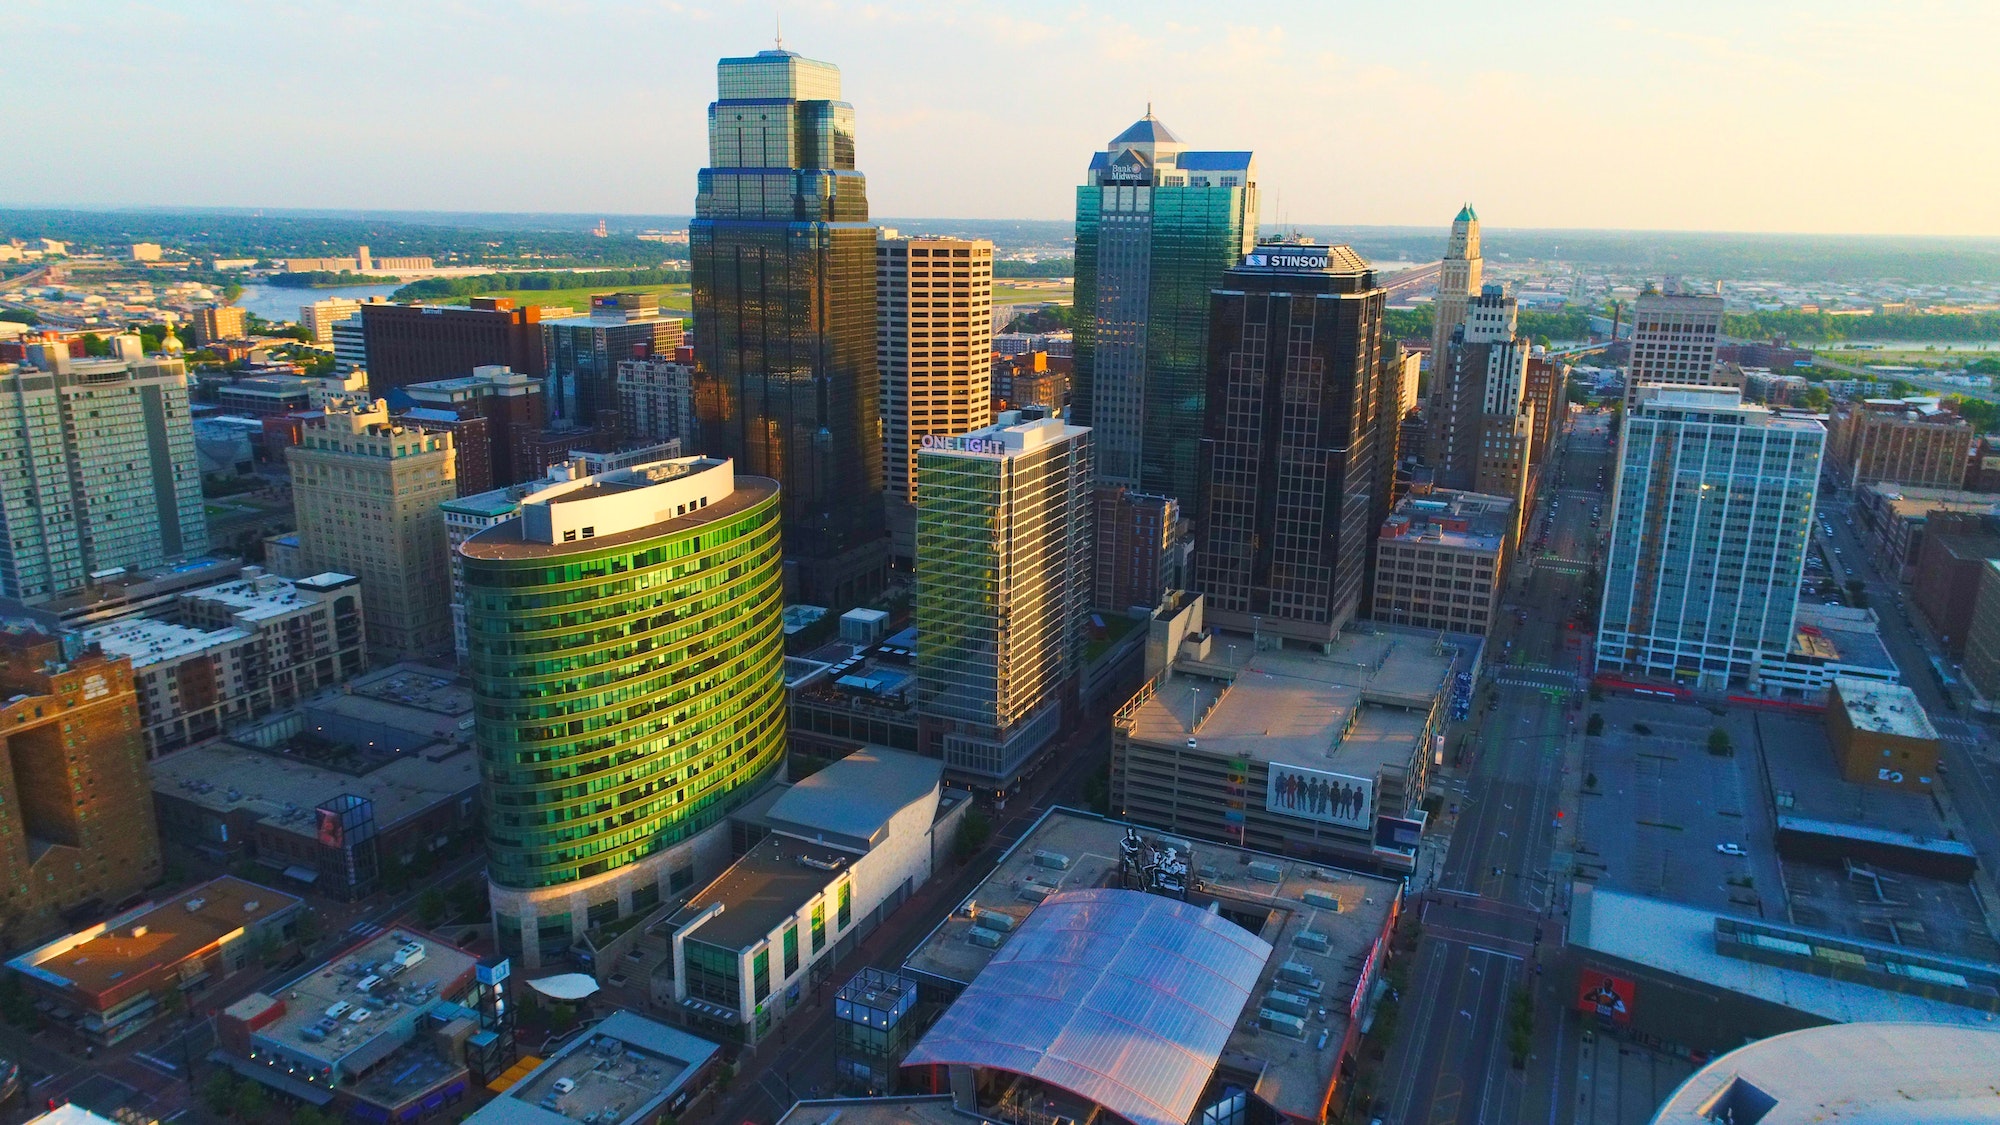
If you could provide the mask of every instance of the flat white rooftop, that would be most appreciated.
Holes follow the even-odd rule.
[[[1939,735],[1913,690],[1906,686],[1838,676],[1833,682],[1849,722],[1857,730],[1902,737],[1936,740]]]

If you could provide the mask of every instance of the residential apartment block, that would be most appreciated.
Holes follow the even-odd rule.
[[[65,344],[30,344],[27,363],[0,365],[0,594],[33,603],[84,588],[92,575],[118,568],[142,569],[201,555],[208,544],[185,366],[179,358],[71,359]]]
[[[1759,665],[1766,657],[1782,659],[1793,639],[1794,614],[1808,545],[1826,432],[1818,422],[1743,404],[1739,389],[1689,386],[1643,387],[1625,424],[1617,465],[1596,659],[1597,669],[1665,678],[1707,689],[1757,685]]]
[[[234,726],[293,705],[313,693],[362,673],[366,668],[361,591],[354,577],[330,573],[293,581],[249,567],[236,580],[179,594],[171,605],[89,626],[80,631],[80,640],[131,662],[147,757],[152,758],[222,734]]]
[[[919,704],[928,724],[929,751],[941,755],[953,776],[1001,793],[1013,788],[1027,762],[1051,740],[1061,723],[1063,689],[1081,670],[1082,624],[1090,608],[1092,551],[1091,430],[1055,419],[1008,411],[988,427],[961,436],[928,438],[919,453],[915,602]]]

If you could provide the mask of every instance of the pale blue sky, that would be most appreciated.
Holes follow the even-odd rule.
[[[877,215],[1063,219],[1088,155],[1152,104],[1160,117],[1193,146],[1256,150],[1271,221],[1442,225],[1469,198],[1489,225],[2000,235],[2000,147],[1992,143],[1992,115],[2000,105],[2000,4],[1765,0],[1623,3],[1378,0],[922,3],[497,0],[183,1],[11,0],[0,13],[10,50],[0,73],[0,136],[12,158],[0,202],[87,205],[147,204],[668,213],[690,211],[717,57],[769,47],[773,15],[782,15],[786,46],[842,66]]]

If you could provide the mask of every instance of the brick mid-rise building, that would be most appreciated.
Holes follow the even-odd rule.
[[[0,940],[14,946],[58,930],[65,919],[96,915],[136,896],[160,877],[162,868],[130,662],[69,640],[57,641],[30,621],[0,634],[0,696],[8,697],[0,716],[0,878],[8,892],[0,911]]]
[[[1980,573],[1988,559],[2000,558],[2000,531],[1992,517],[1979,514],[1937,511],[1929,514],[1912,584],[1912,598],[1947,652],[1955,658],[1963,656],[1978,593]]]
[[[411,383],[466,376],[481,366],[505,365],[518,372],[540,373],[544,370],[540,306],[515,307],[511,299],[474,297],[466,307],[364,303],[361,311],[370,393],[379,397]]]
[[[1828,454],[1843,484],[1852,487],[1868,483],[1885,482],[1922,487],[1953,488],[1964,483],[1968,452],[1974,444],[1971,424],[1943,405],[1935,396],[1894,399],[1869,399],[1849,406],[1835,414],[1828,427]]]

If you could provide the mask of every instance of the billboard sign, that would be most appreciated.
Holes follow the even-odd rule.
[[[1272,762],[1269,767],[1266,806],[1267,811],[1291,817],[1366,831],[1373,828],[1374,803],[1372,779]]]
[[[1631,1021],[1635,986],[1632,981],[1586,967],[1580,973],[1576,1009],[1586,1014],[1595,1014],[1601,1022],[1626,1027]]]
[[[345,846],[345,831],[339,814],[336,810],[325,808],[317,808],[317,836],[320,843],[325,846],[338,849]]]
[[[970,436],[924,435],[921,439],[921,448],[928,450],[985,454],[1004,454],[1008,451],[1005,442],[999,439]]]
[[[1272,246],[1259,246],[1245,257],[1242,265],[1247,268],[1281,270],[1324,270],[1328,268],[1329,256],[1328,248],[1321,246]]]
[[[1381,815],[1375,820],[1375,844],[1380,847],[1400,849],[1413,849],[1419,846],[1425,825],[1423,820]]]

